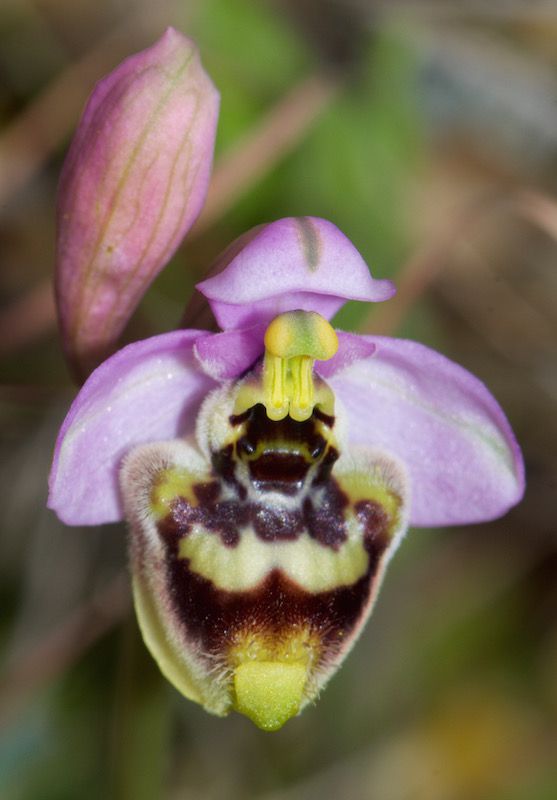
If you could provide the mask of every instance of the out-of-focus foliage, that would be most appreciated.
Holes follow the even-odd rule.
[[[553,124],[557,81],[557,13],[550,4],[366,3],[221,0],[151,3],[134,0],[5,0],[0,9],[0,479],[2,489],[0,557],[0,632],[7,666],[0,697],[0,795],[8,800],[127,798],[365,798],[387,800],[550,800],[557,796],[557,569],[555,510],[556,378],[557,130]],[[256,224],[286,215],[313,214],[330,218],[353,240],[379,277],[393,277],[400,285],[399,299],[371,311],[351,303],[338,316],[341,327],[417,337],[454,357],[487,382],[509,415],[525,451],[530,486],[524,503],[501,521],[468,529],[411,533],[391,567],[377,610],[361,641],[320,702],[273,736],[264,735],[243,718],[213,719],[167,687],[144,650],[129,611],[123,526],[67,530],[43,507],[53,438],[73,393],[57,339],[49,290],[53,261],[53,205],[60,164],[79,111],[94,81],[127,55],[154,41],[169,23],[198,40],[206,67],[222,93],[214,198],[222,205],[190,237],[152,288],[125,335],[128,341],[176,326],[194,283],[229,240]],[[241,166],[231,194],[222,176],[234,158]],[[343,68],[330,58],[343,19]],[[242,181],[262,154],[256,176]]]

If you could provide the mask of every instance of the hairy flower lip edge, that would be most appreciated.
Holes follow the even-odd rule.
[[[155,624],[163,627],[161,621],[148,597],[148,590],[144,588],[140,570],[134,569],[133,584],[134,601],[142,635],[153,657],[164,675],[186,698],[198,703],[218,716],[226,716],[232,708],[221,713],[207,707],[208,698],[203,696],[192,684],[189,676],[184,683],[183,670],[176,669],[176,661],[165,647],[161,649],[161,643],[155,639],[152,631],[153,617],[157,618]],[[394,537],[381,559],[379,569],[374,573],[367,603],[363,606],[358,623],[344,641],[334,660],[329,661],[326,674],[321,676],[317,691],[313,696],[307,695],[298,710],[298,714],[318,698],[319,694],[340,667],[360,637],[373,610],[389,564],[408,530],[407,511],[406,507]]]

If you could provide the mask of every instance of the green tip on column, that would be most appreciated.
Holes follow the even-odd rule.
[[[247,661],[237,667],[234,674],[235,709],[249,718],[261,729],[267,731],[275,731],[281,728],[288,719],[297,714],[299,710],[307,677],[307,667],[302,662],[293,663],[262,661]]]

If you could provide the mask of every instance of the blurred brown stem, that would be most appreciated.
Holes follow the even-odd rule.
[[[338,79],[328,73],[319,72],[306,78],[289,90],[253,128],[245,134],[233,148],[222,159],[215,170],[202,214],[191,232],[190,237],[203,232],[230,209],[239,197],[259,181],[291,150],[296,146],[319,116],[328,108],[336,96],[341,85]]]
[[[516,212],[549,235],[553,239],[557,241],[557,200],[542,192],[534,189],[528,189],[517,193],[513,200],[514,208]]]
[[[396,331],[409,311],[424,294],[445,266],[460,237],[485,215],[486,210],[498,203],[498,198],[490,194],[489,199],[483,194],[466,205],[454,211],[448,222],[404,263],[397,276],[397,295],[388,302],[372,308],[362,326],[362,331],[366,333],[389,335]]]

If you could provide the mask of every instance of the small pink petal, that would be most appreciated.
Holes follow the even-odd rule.
[[[248,327],[257,324],[266,324],[278,314],[292,309],[313,310],[330,319],[347,299],[376,302],[388,299],[397,291],[391,281],[373,279],[364,261],[354,246],[335,225],[323,219],[312,217],[282,219],[259,227],[245,234],[238,243],[233,243],[219,260],[218,266],[222,271],[201,283],[197,287],[208,299],[219,325],[224,329]]]
[[[466,370],[434,351],[418,343],[381,337],[363,337],[378,348],[372,357],[358,361],[333,375],[329,382],[348,413],[350,441],[382,449],[403,461],[409,471],[412,487],[411,524],[419,527],[469,523],[492,519],[502,515],[522,498],[524,487],[524,466],[520,450],[505,415],[486,387]]]
[[[316,361],[315,368],[319,375],[327,380],[334,376],[336,373],[345,369],[355,362],[372,356],[376,350],[376,346],[371,341],[360,335],[340,331],[336,330],[339,344],[337,353],[330,359],[326,361]]]
[[[263,354],[265,326],[255,326],[247,329],[227,331],[203,337],[198,340],[194,347],[194,352],[204,372],[214,379],[220,381],[236,378],[252,366],[257,359]]]
[[[113,349],[115,342],[148,286],[170,258],[196,218],[205,199],[212,162],[219,99],[216,90],[201,65],[194,43],[170,27],[156,44],[126,60],[96,86],[85,109],[64,166],[59,189],[56,293],[65,351],[76,373],[82,378]]]
[[[123,516],[118,480],[118,472],[123,456],[139,444],[184,436],[193,432],[200,403],[215,384],[199,368],[193,354],[193,344],[207,333],[187,330],[169,333],[131,344],[115,354],[94,371],[77,396],[69,411],[58,436],[49,482],[49,505],[65,523],[73,525],[93,525],[120,520]]]

